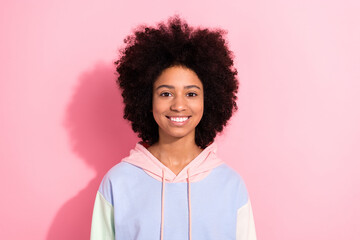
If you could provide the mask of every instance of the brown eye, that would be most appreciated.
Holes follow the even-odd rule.
[[[193,92],[191,92],[187,94],[187,96],[192,97],[198,96],[197,95],[197,94]]]
[[[164,92],[160,94],[160,96],[167,97],[171,96],[171,93],[167,92]]]

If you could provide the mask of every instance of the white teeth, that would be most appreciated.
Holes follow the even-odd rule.
[[[171,121],[178,122],[183,122],[187,120],[189,118],[187,117],[171,117],[171,119],[170,117]]]

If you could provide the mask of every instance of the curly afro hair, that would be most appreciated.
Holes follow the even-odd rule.
[[[224,36],[227,32],[221,29],[195,28],[190,26],[176,15],[170,18],[166,23],[162,22],[153,27],[143,25],[137,28],[132,35],[127,36],[124,41],[125,47],[121,49],[119,59],[115,61],[118,76],[117,83],[122,91],[123,101],[125,105],[124,118],[131,122],[133,131],[146,143],[151,145],[157,142],[159,138],[158,127],[152,114],[152,102],[153,84],[162,71],[173,66],[182,66],[193,70],[198,76],[204,86],[204,114],[195,131],[195,142],[199,147],[204,148],[212,143],[217,133],[222,131],[228,120],[237,109],[236,100],[236,94],[238,90],[237,71],[233,65],[233,53],[229,50]]]

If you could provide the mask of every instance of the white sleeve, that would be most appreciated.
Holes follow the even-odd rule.
[[[93,211],[91,227],[91,235],[90,239],[93,240],[114,240],[115,238],[114,223],[114,211],[113,207],[102,195],[98,190],[96,197]]]
[[[252,210],[250,199],[248,199],[247,203],[241,207],[237,210],[237,215],[236,236],[236,240],[256,240],[256,234],[255,227]]]

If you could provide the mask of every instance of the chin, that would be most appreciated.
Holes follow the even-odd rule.
[[[191,132],[182,132],[184,131],[180,132],[180,131],[178,132],[172,131],[170,132],[163,132],[163,137],[168,138],[173,138],[177,140],[180,139],[188,137],[192,135]]]

